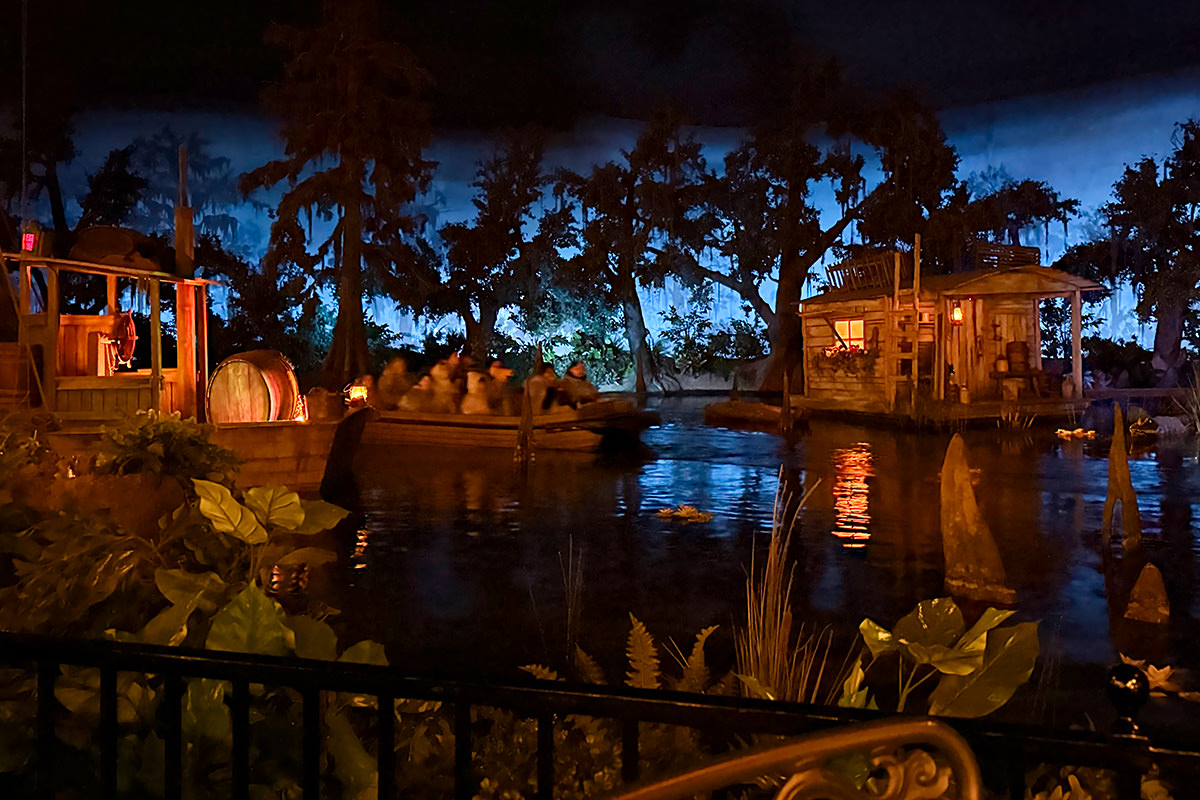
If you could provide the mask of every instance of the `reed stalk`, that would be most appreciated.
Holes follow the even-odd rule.
[[[795,519],[819,484],[811,486],[798,503],[792,504],[784,488],[781,473],[780,487],[775,498],[771,534],[764,563],[760,568],[753,553],[746,583],[746,627],[735,629],[735,652],[738,674],[750,694],[765,695],[781,701],[830,703],[836,700],[837,680],[826,680],[832,643],[832,632],[830,627],[801,622],[797,625],[791,609],[791,601],[795,564],[788,556]],[[831,678],[837,678],[850,662],[848,653],[843,665]]]
[[[1200,364],[1193,365],[1193,372],[1191,384],[1186,389],[1183,399],[1183,406],[1188,418],[1189,427],[1193,433],[1200,433]]]

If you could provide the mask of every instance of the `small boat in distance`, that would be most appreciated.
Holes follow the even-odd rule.
[[[660,423],[659,415],[640,409],[630,401],[620,398],[605,398],[576,408],[562,408],[532,417],[533,449],[538,450],[563,450],[593,452],[614,450],[639,445],[641,432]],[[481,415],[413,412],[382,409],[377,419],[367,423],[362,442],[370,445],[389,444],[502,448],[516,449],[521,422],[521,416]]]

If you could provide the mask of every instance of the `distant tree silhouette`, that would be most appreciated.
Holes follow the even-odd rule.
[[[943,190],[951,184],[958,160],[930,109],[903,97],[882,105],[865,102],[834,73],[817,70],[797,84],[795,101],[780,118],[757,128],[751,137],[726,157],[724,174],[707,179],[705,246],[722,257],[716,264],[696,265],[696,274],[733,290],[765,321],[774,359],[763,388],[780,388],[783,371],[794,369],[799,363],[801,336],[796,306],[816,264],[840,241],[851,224],[882,237],[904,230],[907,242],[941,200]],[[823,219],[812,193],[821,185],[830,188],[837,203],[836,213]],[[874,149],[882,177],[871,186],[865,178],[863,147]],[[761,294],[763,282],[777,276],[778,286],[773,307]]]
[[[319,284],[337,286],[338,310],[331,346],[322,365],[321,383],[333,389],[371,368],[363,312],[364,268],[373,272],[378,283],[387,285],[415,259],[411,239],[414,222],[400,211],[428,186],[433,165],[421,156],[431,136],[427,107],[421,96],[430,82],[405,47],[372,38],[378,28],[372,2],[325,0],[323,24],[313,30],[273,27],[267,39],[285,48],[291,56],[282,79],[268,88],[266,104],[282,117],[286,157],[268,163],[242,176],[239,186],[245,194],[287,181],[288,187],[278,205],[263,268],[270,275],[285,261],[300,266]],[[314,216],[334,222],[332,234],[310,250],[305,229]]]
[[[1194,119],[1178,124],[1173,140],[1175,150],[1160,162],[1149,156],[1126,168],[1113,187],[1113,200],[1100,209],[1111,236],[1071,248],[1059,263],[1072,271],[1091,270],[1111,277],[1131,280],[1138,294],[1138,314],[1143,319],[1156,319],[1153,364],[1168,385],[1173,383],[1186,355],[1182,347],[1185,326],[1196,302],[1200,277],[1200,231],[1196,225],[1200,212],[1200,121]]]
[[[547,180],[541,171],[543,148],[540,136],[529,131],[504,135],[500,153],[480,164],[473,185],[477,191],[473,201],[477,214],[474,223],[456,223],[442,227],[440,233],[446,244],[446,280],[430,294],[426,309],[433,313],[452,312],[464,321],[467,351],[477,359],[483,359],[493,351],[495,330],[499,313],[509,305],[521,303],[530,286],[525,276],[531,256],[524,231],[535,222],[535,213]]]
[[[237,235],[236,223],[229,212],[242,201],[237,188],[237,177],[233,172],[228,158],[211,154],[207,140],[196,131],[179,135],[168,125],[151,135],[139,137],[133,141],[131,158],[134,170],[146,180],[146,188],[132,217],[132,223],[144,233],[171,233],[174,228],[174,217],[179,181],[178,153],[181,146],[187,146],[187,159],[189,204],[194,213],[197,232],[215,236],[227,247],[235,246]]]
[[[703,226],[701,215],[705,164],[698,141],[681,133],[677,119],[665,112],[648,123],[631,151],[622,151],[623,161],[596,166],[588,176],[564,170],[558,177],[558,191],[566,191],[579,206],[579,255],[571,259],[560,277],[569,285],[590,289],[600,287],[612,302],[619,303],[623,309],[626,338],[634,366],[636,392],[646,391],[650,365],[646,326],[637,287],[661,284],[667,276],[690,276],[695,265],[692,255],[701,245]]]

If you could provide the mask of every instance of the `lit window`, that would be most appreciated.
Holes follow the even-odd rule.
[[[837,320],[834,324],[835,329],[841,341],[837,343],[840,348],[844,342],[845,349],[856,350],[865,350],[864,319],[851,319],[849,320]]]

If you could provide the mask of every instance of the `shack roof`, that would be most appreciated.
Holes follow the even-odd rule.
[[[923,300],[935,300],[941,297],[959,297],[997,295],[1023,295],[1039,297],[1052,297],[1069,295],[1077,291],[1102,291],[1106,288],[1098,283],[1057,269],[1033,265],[1019,267],[988,269],[921,277],[920,294]],[[891,285],[858,289],[838,289],[801,300],[801,307],[872,299],[894,295]],[[912,280],[903,282],[900,292],[912,293]]]

